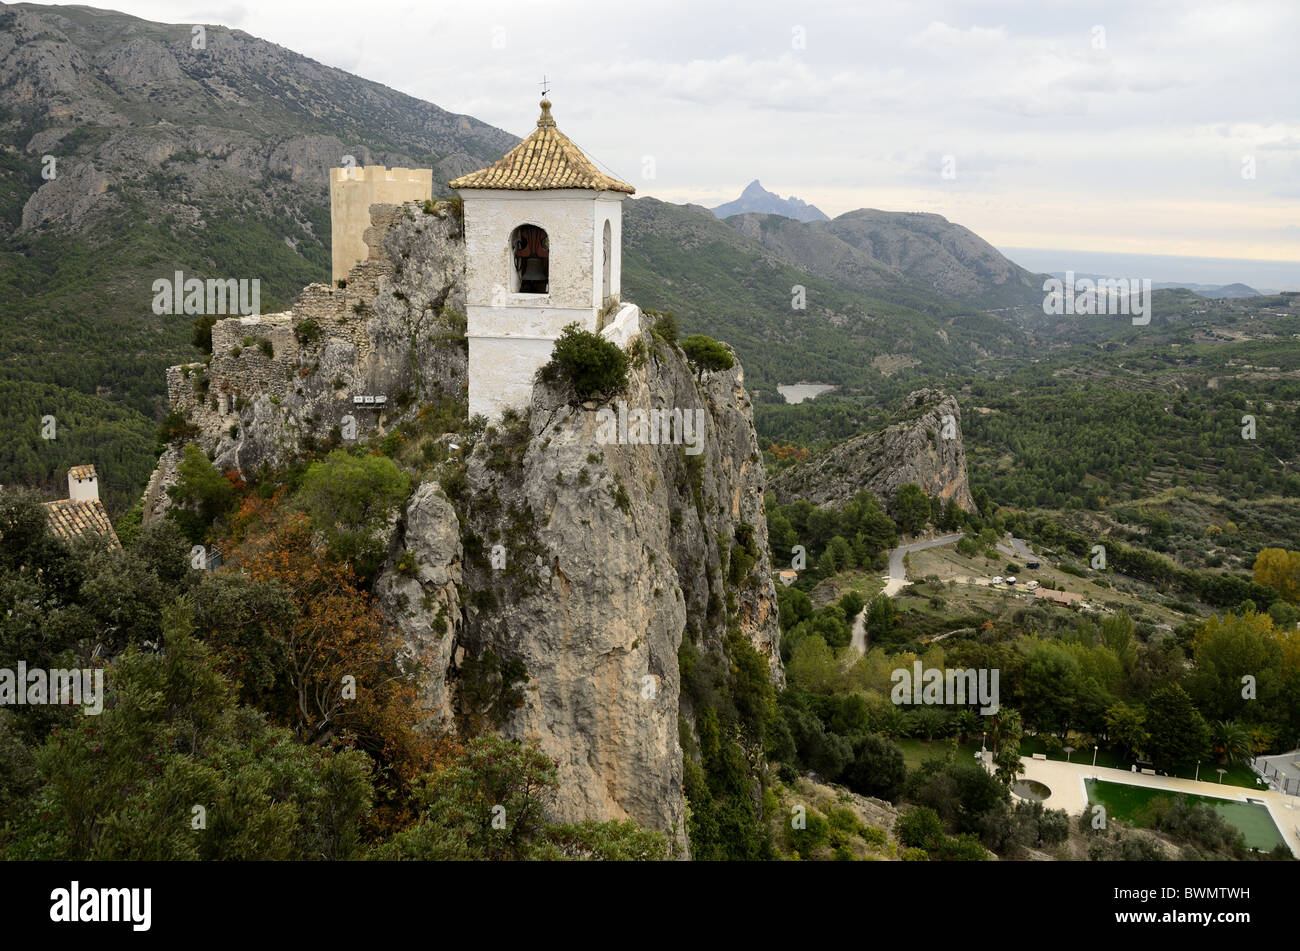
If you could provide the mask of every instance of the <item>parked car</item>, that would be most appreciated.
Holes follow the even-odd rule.
[[[1009,576],[1005,579],[1005,583],[1009,586],[1014,586],[1016,583],[1016,576]]]
[[[1026,589],[1031,591],[1035,590],[1039,587],[1039,583],[1035,580],[1030,580],[1026,585]]]
[[[991,582],[995,585],[1001,585],[1003,582],[1003,578],[1000,576],[994,576]]]

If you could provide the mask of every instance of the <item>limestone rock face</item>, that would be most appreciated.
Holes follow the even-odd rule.
[[[376,580],[375,593],[381,613],[401,635],[406,662],[418,668],[421,708],[428,716],[425,727],[436,732],[454,729],[453,713],[448,676],[462,623],[462,612],[458,587],[462,580],[463,553],[458,515],[436,482],[421,483],[406,506],[398,541],[400,552],[410,557],[405,567],[400,569],[396,560],[391,558]]]
[[[353,268],[345,288],[310,284],[287,314],[223,318],[214,325],[212,361],[169,368],[168,388],[171,405],[200,430],[194,442],[211,454],[215,465],[244,474],[263,465],[283,465],[297,454],[306,440],[349,442],[386,432],[437,396],[462,397],[467,378],[467,354],[464,341],[463,243],[459,239],[459,221],[446,209],[427,215],[417,203],[403,206],[375,205],[371,207],[370,259]],[[355,398],[384,397],[384,402],[355,403]]]
[[[479,597],[466,609],[466,651],[522,661],[528,674],[523,703],[500,727],[507,736],[535,739],[559,764],[558,818],[633,819],[646,826],[673,832],[684,846],[683,754],[678,739],[680,679],[676,654],[685,636],[704,649],[720,650],[729,624],[737,627],[768,660],[774,679],[781,679],[775,593],[771,580],[762,497],[763,470],[740,366],[698,383],[679,351],[641,335],[645,363],[634,371],[623,399],[628,408],[703,411],[698,454],[686,455],[686,446],[613,444],[602,441],[601,410],[572,405],[561,394],[535,386],[530,419],[507,420],[475,446],[468,463],[468,529],[482,544],[477,557],[467,549],[466,584],[472,591],[493,591],[492,599]],[[732,557],[744,538],[757,555],[728,596],[723,559]],[[493,569],[489,552],[497,544],[505,550],[506,569]]]
[[[24,205],[22,224],[23,229],[35,228],[47,222],[62,219],[75,223],[101,205],[114,201],[107,193],[111,181],[105,173],[91,165],[64,162],[61,167],[56,161],[54,168],[58,176],[54,180],[46,182],[34,192]]]
[[[961,432],[960,408],[955,398],[932,388],[911,392],[904,404],[899,420],[885,429],[857,436],[840,444],[823,455],[781,472],[773,481],[774,492],[782,504],[801,498],[819,504],[844,504],[863,488],[872,491],[886,507],[891,504],[900,486],[916,482],[928,495],[955,500],[964,511],[975,511],[969,488]]]

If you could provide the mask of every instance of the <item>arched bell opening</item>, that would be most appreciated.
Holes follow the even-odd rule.
[[[549,287],[549,243],[546,231],[538,226],[526,224],[518,226],[512,233],[510,245],[514,267],[513,281],[515,293],[547,294]]]

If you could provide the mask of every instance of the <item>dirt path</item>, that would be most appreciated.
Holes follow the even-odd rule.
[[[851,648],[861,655],[865,654],[868,646],[865,631],[865,621],[867,609],[865,606],[854,619],[850,644]]]

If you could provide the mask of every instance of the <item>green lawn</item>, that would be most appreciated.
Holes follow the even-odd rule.
[[[1211,797],[1098,780],[1088,778],[1085,782],[1090,803],[1103,805],[1111,817],[1142,826],[1140,819],[1143,810],[1157,797],[1182,798],[1193,804],[1211,805],[1228,822],[1242,832],[1248,847],[1263,851],[1269,851],[1279,844],[1286,844],[1265,806]]]
[[[1110,750],[1101,749],[1097,751],[1096,766],[1126,769],[1131,765],[1131,761]],[[1047,752],[1043,742],[1038,736],[1027,736],[1022,739],[1020,751],[1022,757],[1029,757]],[[1078,764],[1091,765],[1093,761],[1093,749],[1075,749],[1068,757],[1069,762]],[[1063,753],[1047,753],[1049,760],[1067,761],[1067,754]]]
[[[910,771],[918,769],[924,761],[946,757],[951,748],[951,739],[937,739],[930,742],[914,738],[904,738],[892,740],[902,750],[906,767]],[[979,741],[959,745],[957,754],[959,761],[974,762],[974,755],[980,748]]]

